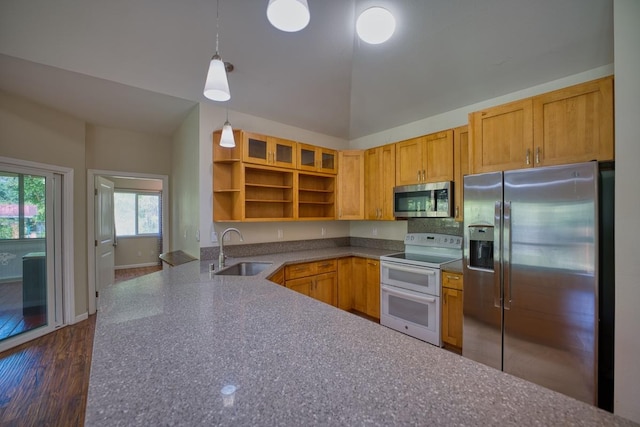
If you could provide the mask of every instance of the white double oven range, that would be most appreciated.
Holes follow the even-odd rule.
[[[441,287],[441,265],[462,259],[462,237],[452,235],[432,233],[410,233],[405,236],[405,252],[381,257],[381,307],[380,324],[441,347],[440,305]]]

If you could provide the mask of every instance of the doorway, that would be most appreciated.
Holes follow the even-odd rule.
[[[73,230],[69,230],[66,237],[64,232],[72,221],[72,213],[63,208],[72,190],[72,171],[58,167],[0,157],[0,352],[50,332],[64,324],[73,322],[73,274],[69,271],[73,263],[62,262],[70,254],[63,251],[63,247],[73,235]]]
[[[156,175],[98,170],[88,170],[88,224],[89,252],[88,256],[89,284],[89,295],[94,296],[89,299],[89,314],[95,313],[100,289],[114,284],[114,271],[118,269],[141,268],[159,264],[158,254],[169,250],[168,233],[168,177],[164,175]],[[107,211],[111,208],[111,216]]]

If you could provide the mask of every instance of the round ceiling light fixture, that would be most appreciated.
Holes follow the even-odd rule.
[[[360,39],[369,44],[380,44],[386,42],[394,33],[396,25],[395,18],[388,10],[381,7],[371,7],[360,14],[356,22],[356,31]]]
[[[307,0],[270,0],[267,9],[267,16],[270,23],[279,30],[287,32],[296,32],[305,28],[308,24],[310,20],[310,14]]]

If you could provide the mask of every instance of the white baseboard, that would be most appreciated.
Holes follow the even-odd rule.
[[[149,263],[143,263],[139,264],[125,265],[115,266],[114,269],[117,270],[127,269],[134,268],[148,267],[155,266],[159,266],[159,262],[151,262]]]
[[[75,317],[72,324],[74,324],[88,319],[88,312],[85,312]]]

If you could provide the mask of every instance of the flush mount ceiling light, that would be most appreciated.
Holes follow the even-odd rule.
[[[267,16],[270,23],[279,30],[287,32],[294,32],[299,31],[306,27],[310,20],[310,15],[307,0],[270,0],[267,9]]]
[[[394,33],[396,25],[395,19],[389,11],[380,7],[371,7],[361,13],[356,22],[356,31],[360,39],[369,44],[380,44],[388,40]]]
[[[203,93],[205,97],[215,101],[227,101],[231,98],[227,76],[227,69],[218,52],[218,38],[219,40],[218,23],[219,16],[218,14],[219,4],[219,0],[218,0],[216,10],[216,51],[211,59]],[[233,69],[231,65],[230,69]]]

